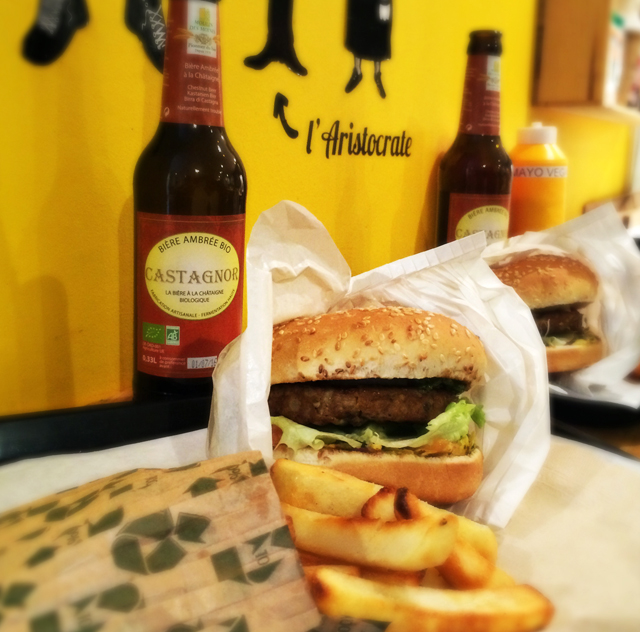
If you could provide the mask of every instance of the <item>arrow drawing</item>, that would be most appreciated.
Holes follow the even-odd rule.
[[[274,110],[273,114],[274,118],[280,118],[283,127],[286,133],[290,138],[294,139],[298,137],[299,132],[291,127],[286,120],[284,108],[289,104],[287,97],[278,92],[276,95],[274,105]]]

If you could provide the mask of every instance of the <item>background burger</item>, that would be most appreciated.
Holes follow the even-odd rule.
[[[512,287],[532,311],[533,316],[546,348],[548,368],[549,373],[570,371],[590,366],[603,357],[603,342],[587,328],[583,309],[596,299],[598,290],[598,281],[594,273],[581,262],[566,256],[543,254],[535,254],[490,266],[502,283]]]
[[[446,316],[412,308],[385,307],[348,310],[309,318],[298,318],[275,326],[273,332],[271,387],[269,401],[274,439],[274,457],[327,466],[385,486],[406,487],[423,499],[438,504],[452,503],[472,495],[482,479],[482,454],[475,442],[474,422],[480,427],[484,422],[482,409],[460,396],[485,377],[486,355],[481,341],[466,328]]]

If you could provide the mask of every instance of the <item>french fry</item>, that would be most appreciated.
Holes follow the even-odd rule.
[[[496,567],[493,572],[488,582],[485,587],[494,589],[510,587],[516,585],[515,580],[507,573],[503,569]]]
[[[437,568],[428,568],[430,569],[425,569],[425,571],[420,585],[424,587],[440,589],[448,589],[452,588],[446,581],[439,572]]]
[[[281,502],[320,513],[348,518],[360,516],[365,504],[383,489],[380,485],[373,484],[329,468],[299,463],[285,459],[277,459],[271,469],[271,475]],[[462,517],[458,517],[460,536],[474,546],[483,557],[495,564],[497,557],[497,542],[494,534],[490,528]],[[448,517],[455,514],[432,506],[405,490],[402,500],[398,499],[394,511],[397,518],[406,519],[431,516],[436,517]],[[388,503],[391,499],[385,494],[373,501],[379,516],[383,510],[379,503]],[[386,517],[390,515],[389,509],[384,509]]]
[[[387,522],[360,517],[349,519],[317,513],[282,503],[283,512],[293,520],[297,546],[313,553],[336,558],[352,564],[404,571],[418,571],[441,564],[449,557],[456,538],[457,520],[455,516],[445,517],[428,517],[411,520]]]
[[[462,589],[469,589],[487,587],[496,569],[495,565],[491,563],[479,554],[473,546],[459,536],[458,537],[451,554],[443,564],[437,567],[442,576],[453,588]]]
[[[387,632],[501,632],[528,632],[537,630],[549,623],[553,614],[553,605],[536,590],[528,586],[517,586],[495,590],[484,589],[465,591],[443,590],[409,586],[391,586],[322,569],[312,578],[310,585],[312,594],[321,613],[334,617],[349,617],[390,622]]]
[[[298,463],[287,459],[277,459],[271,469],[271,476],[281,502],[300,508],[325,514],[348,518],[360,516],[363,505],[380,490],[381,486],[370,483],[332,469],[311,465]]]
[[[459,538],[469,543],[487,560],[494,565],[497,558],[497,541],[494,533],[490,528],[458,515],[459,531]],[[421,517],[444,517],[453,515],[448,511],[434,507],[419,499],[404,488],[397,490],[395,505],[395,514],[398,519],[413,519]]]
[[[358,566],[348,565],[314,565],[302,567],[308,580],[315,576],[321,569],[328,569],[345,574],[357,577],[361,577],[361,570]]]
[[[301,564],[303,567],[312,566],[339,565],[343,562],[333,557],[328,557],[314,554],[301,549],[297,549],[298,556]]]
[[[366,501],[362,508],[361,515],[366,518],[377,519],[389,522],[396,520],[394,505],[395,503],[396,490],[392,488],[384,487]]]
[[[402,571],[393,571],[384,569],[361,567],[359,576],[372,581],[376,581],[383,584],[415,586],[420,586],[425,573],[424,571],[416,571],[412,572]]]

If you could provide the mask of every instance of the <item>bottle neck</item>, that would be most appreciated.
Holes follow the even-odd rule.
[[[459,129],[459,134],[466,134],[500,136],[500,56],[487,54],[472,54],[468,56]]]
[[[167,24],[167,35],[164,65],[161,122],[177,123],[220,127],[224,126],[221,83],[221,64],[218,4],[203,0],[170,0]]]

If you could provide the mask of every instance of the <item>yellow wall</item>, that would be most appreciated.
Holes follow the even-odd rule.
[[[582,214],[585,204],[603,200],[625,194],[629,185],[629,165],[633,148],[634,130],[639,121],[628,121],[629,117],[595,108],[534,108],[532,112],[533,118],[558,128],[558,143],[567,157],[569,164],[569,175],[567,183],[567,219],[571,219]]]
[[[0,107],[4,141],[0,153],[0,321],[2,325],[0,415],[90,404],[130,397],[132,370],[132,173],[137,157],[154,132],[159,112],[161,77],[143,55],[141,45],[123,24],[124,1],[89,0],[90,24],[77,33],[60,61],[40,69],[25,62],[19,54],[21,41],[35,17],[37,0],[0,3],[2,88]],[[535,13],[535,0],[454,0],[450,2],[394,1],[392,58],[381,66],[388,97],[380,100],[373,83],[371,62],[363,62],[364,81],[350,96],[343,92],[354,62],[343,44],[346,0],[296,1],[295,32],[297,54],[310,71],[307,77],[298,77],[277,63],[258,73],[243,66],[243,57],[259,52],[265,40],[267,0],[224,0],[221,4],[224,100],[227,130],[247,169],[249,188],[247,216],[249,231],[259,213],[285,197],[302,203],[323,221],[356,273],[432,246],[436,159],[454,139],[459,115],[468,31],[488,26],[504,31],[503,84],[503,137],[507,147],[514,146],[516,129],[528,121]],[[309,156],[304,149],[309,121],[318,117],[324,126],[336,120],[385,133],[407,132],[413,139],[411,158],[325,157],[317,143]],[[288,97],[287,120],[301,133],[293,142],[272,115],[274,96],[279,91]]]

